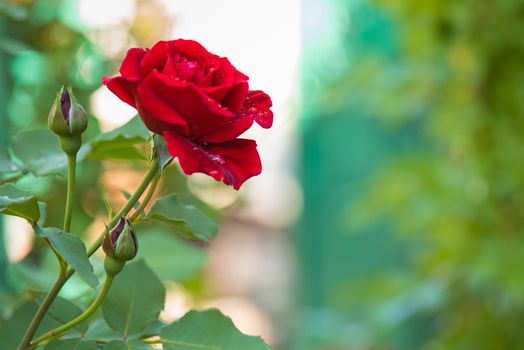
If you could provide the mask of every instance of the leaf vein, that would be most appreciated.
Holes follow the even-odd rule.
[[[137,291],[137,286],[135,285],[133,289],[133,294],[131,299],[130,300],[128,311],[126,318],[124,329],[124,338],[127,339],[129,329],[129,325],[131,321],[131,316],[135,300]]]

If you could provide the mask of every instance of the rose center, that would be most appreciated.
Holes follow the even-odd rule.
[[[198,63],[193,61],[189,61],[185,59],[182,59],[181,61],[177,63],[175,69],[177,77],[182,80],[189,81],[194,81],[196,73],[198,72],[200,68]]]

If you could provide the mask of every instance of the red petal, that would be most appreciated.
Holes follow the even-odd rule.
[[[216,143],[217,142],[223,142],[235,139],[252,126],[254,120],[255,121],[264,128],[269,128],[272,126],[273,118],[273,112],[269,109],[272,105],[269,96],[261,91],[250,91],[240,111],[223,126],[202,137],[203,141]]]
[[[147,51],[142,60],[140,64],[140,70],[143,77],[146,77],[151,71],[155,70],[162,71],[167,59],[168,55],[168,42],[164,41],[160,41]]]
[[[135,85],[126,79],[126,78],[119,76],[109,79],[104,77],[102,81],[108,88],[112,92],[123,101],[136,109],[135,96],[134,92],[135,90]]]
[[[228,85],[232,85],[234,81],[235,74],[236,70],[232,65],[227,58],[218,58],[217,65],[218,71],[214,75],[212,81],[212,86]]]
[[[246,98],[248,95],[248,91],[249,87],[247,82],[243,81],[242,82],[236,83],[229,91],[224,97],[221,103],[224,106],[234,113],[239,112],[245,102]]]
[[[239,82],[233,85],[228,85],[218,86],[203,88],[205,93],[230,111],[234,113],[238,112],[242,106],[247,95],[248,91],[248,86],[247,82]]]
[[[181,168],[184,172],[189,175],[196,172],[201,172],[213,177],[216,181],[221,181],[237,190],[248,179],[261,173],[261,162],[256,147],[256,141],[245,139],[238,139],[224,143],[203,145],[194,143],[172,132],[165,132],[164,135],[169,153],[174,157],[178,157]]]
[[[172,52],[179,52],[182,56],[192,60],[198,61],[200,63],[204,62],[209,61],[210,58],[215,59],[219,57],[211,53],[206,50],[202,45],[195,41],[182,39],[176,39],[178,40],[169,41],[168,43]]]
[[[222,100],[231,88],[231,86],[221,86],[207,87],[203,87],[199,86],[208,96],[212,98],[220,104]]]
[[[248,81],[247,83],[248,77],[237,71],[235,67],[233,67],[227,58],[220,58],[220,66],[213,78],[211,86],[205,89],[206,93],[218,102],[224,107],[228,108],[231,112],[236,113],[240,110],[246,98],[249,88]]]
[[[241,80],[245,81],[249,80],[249,77],[239,71],[235,69],[235,80]]]
[[[141,85],[146,85],[159,99],[163,100],[165,106],[169,106],[171,110],[184,119],[189,127],[190,134],[194,139],[210,133],[224,125],[233,117],[232,113],[222,107],[194,84],[180,81],[172,79],[157,72],[153,71]],[[159,115],[154,115],[154,117],[163,118]]]
[[[226,142],[235,139],[242,134],[251,127],[253,123],[253,119],[248,116],[244,115],[237,115],[231,119],[227,124],[200,138],[205,142],[218,143]]]
[[[149,88],[149,86],[145,84],[140,84],[137,89],[137,109],[141,118],[148,129],[156,133],[161,134],[167,130],[174,130],[182,134],[186,135],[190,132],[186,122],[165,100],[158,96],[156,91]]]
[[[186,81],[194,82],[194,79],[197,73],[201,69],[199,64],[197,62],[193,61],[186,61],[188,60],[180,62],[176,66],[176,76],[180,79]]]
[[[249,91],[246,99],[239,114],[243,116],[248,116],[258,123],[261,127],[266,128],[271,128],[273,121],[273,114],[270,108],[272,106],[272,102],[269,96],[262,91]]]
[[[122,63],[119,71],[123,77],[134,79],[141,79],[140,64],[146,52],[144,49],[138,48],[132,48],[127,51],[125,58]]]

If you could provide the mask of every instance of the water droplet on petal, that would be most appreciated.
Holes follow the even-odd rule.
[[[209,155],[210,159],[215,162],[216,162],[220,165],[224,165],[225,163],[225,161],[221,156],[217,155]]]

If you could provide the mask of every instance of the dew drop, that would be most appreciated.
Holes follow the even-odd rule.
[[[224,159],[221,157],[217,155],[211,155],[209,156],[212,161],[216,162],[220,165],[224,165],[225,163]]]

